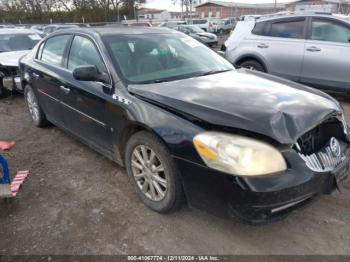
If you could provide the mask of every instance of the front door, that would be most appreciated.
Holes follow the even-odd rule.
[[[92,40],[86,37],[76,35],[72,42],[68,58],[67,68],[70,72],[67,76],[66,81],[61,88],[61,99],[65,125],[69,130],[83,139],[88,143],[106,150],[112,151],[112,132],[106,112],[108,104],[107,99],[111,90],[107,85],[99,82],[87,81],[79,81],[74,78],[72,72],[76,67],[84,65],[95,65],[102,72],[108,74],[105,64],[104,64],[100,54]]]
[[[339,91],[350,91],[350,77],[349,72],[350,64],[350,60],[349,56],[350,52],[350,26],[334,19],[324,18],[318,18],[316,17],[311,19],[310,32],[305,47],[305,53],[301,77],[301,82],[317,87]]]

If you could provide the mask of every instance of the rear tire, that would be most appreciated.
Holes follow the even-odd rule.
[[[245,61],[239,64],[240,67],[248,69],[262,72],[266,72],[266,71],[263,65],[257,61],[255,60],[248,60],[246,61]]]
[[[129,178],[135,189],[139,197],[146,206],[155,211],[161,213],[168,213],[180,207],[183,202],[184,196],[182,185],[179,172],[168,150],[162,141],[152,133],[146,131],[142,131],[133,135],[127,143],[125,154],[125,164]]]
[[[28,111],[33,122],[35,126],[40,127],[44,127],[48,125],[49,123],[41,107],[40,106],[37,98],[32,87],[30,85],[26,85],[24,91],[24,96]]]

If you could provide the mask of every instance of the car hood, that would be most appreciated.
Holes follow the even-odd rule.
[[[214,38],[217,36],[215,34],[203,32],[204,33],[196,33],[197,36],[206,37],[210,38]]]
[[[130,85],[128,88],[130,92],[149,101],[153,101],[159,104],[217,126],[236,128],[260,134],[271,138],[282,144],[294,144],[298,138],[333,114],[338,115],[342,113],[342,109],[337,101],[323,92],[276,77],[254,71],[242,69],[223,73],[168,82],[138,85]]]
[[[11,66],[16,67],[14,66],[19,66],[19,62],[20,58],[27,54],[31,50],[24,50],[20,51],[6,52],[0,53],[0,65],[5,66]]]

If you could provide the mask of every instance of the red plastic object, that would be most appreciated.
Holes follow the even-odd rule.
[[[18,171],[16,175],[11,183],[11,186],[10,186],[13,198],[14,196],[15,198],[21,186],[26,178],[29,174],[29,170],[24,170],[26,171]]]
[[[10,150],[15,144],[15,142],[13,141],[0,141],[0,149],[4,151]]]

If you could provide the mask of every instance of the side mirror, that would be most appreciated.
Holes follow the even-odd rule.
[[[76,80],[83,81],[93,81],[105,83],[109,83],[109,79],[108,75],[104,73],[100,73],[98,69],[95,65],[83,65],[85,66],[80,66],[75,68],[73,71],[73,76]]]

